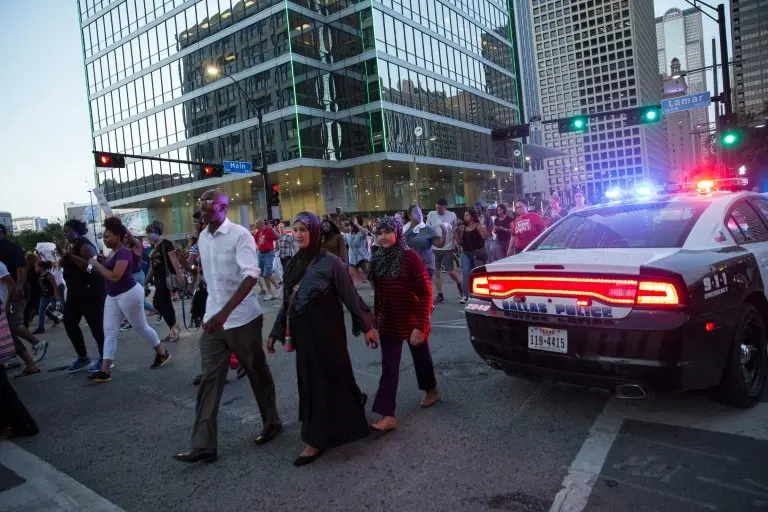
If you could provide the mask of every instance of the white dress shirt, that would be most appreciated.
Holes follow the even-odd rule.
[[[260,274],[255,240],[247,229],[226,219],[215,233],[211,234],[208,229],[203,230],[199,237],[200,264],[202,265],[208,291],[204,321],[207,321],[224,307],[246,277],[258,278]],[[236,307],[224,324],[224,330],[231,329],[245,325],[262,314],[255,290],[252,289],[248,296]]]

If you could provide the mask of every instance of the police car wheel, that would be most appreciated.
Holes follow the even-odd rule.
[[[736,326],[729,356],[718,391],[718,398],[721,402],[735,407],[746,408],[753,406],[759,401],[764,390],[768,369],[766,331],[764,322],[756,307],[748,303],[743,305],[740,311]]]

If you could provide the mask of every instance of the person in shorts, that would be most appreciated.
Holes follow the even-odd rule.
[[[273,276],[273,270],[275,254],[275,246],[278,239],[277,235],[272,227],[267,225],[263,219],[258,219],[256,225],[256,231],[254,235],[258,251],[258,263],[260,271],[260,276],[263,282],[266,293],[264,300],[272,300],[279,297],[278,286]]]
[[[429,212],[426,221],[426,225],[431,227],[439,233],[443,231],[443,225],[446,224],[452,228],[445,232],[445,244],[441,247],[433,246],[433,251],[435,262],[435,273],[433,281],[433,285],[438,293],[434,301],[435,305],[444,301],[442,289],[441,266],[458,288],[460,299],[464,294],[460,278],[455,266],[454,254],[455,246],[454,234],[457,226],[457,219],[456,214],[447,209],[448,202],[444,199],[438,199],[436,206],[436,210]]]

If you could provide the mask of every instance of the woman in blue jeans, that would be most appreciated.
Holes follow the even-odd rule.
[[[464,214],[464,224],[457,228],[456,239],[461,240],[462,254],[462,264],[463,290],[466,295],[460,299],[460,303],[465,304],[468,300],[468,295],[470,292],[469,282],[472,269],[486,262],[488,257],[485,254],[485,241],[489,236],[486,226],[480,222],[477,212],[473,209],[467,209]]]

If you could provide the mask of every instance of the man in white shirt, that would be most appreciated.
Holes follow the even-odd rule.
[[[200,345],[202,373],[197,397],[196,418],[192,436],[192,451],[175,455],[175,459],[183,462],[214,461],[217,457],[217,433],[218,407],[226,381],[230,355],[233,350],[249,380],[262,417],[263,430],[254,442],[264,444],[275,438],[282,428],[276,405],[274,381],[262,347],[263,318],[254,288],[260,275],[255,240],[248,230],[229,221],[226,216],[229,198],[218,190],[208,190],[200,197],[199,206],[203,220],[209,226],[200,233],[198,242],[201,262],[207,285],[208,295]]]
[[[426,224],[433,227],[439,234],[445,231],[445,244],[441,247],[432,246],[435,257],[435,274],[433,282],[437,295],[434,301],[435,304],[445,302],[442,291],[441,272],[441,265],[458,288],[460,298],[464,296],[464,293],[458,273],[455,268],[454,254],[455,244],[454,235],[457,224],[457,218],[455,214],[447,209],[448,202],[444,199],[439,199],[436,205],[436,210],[428,213]],[[451,229],[446,231],[443,226],[447,224]]]

